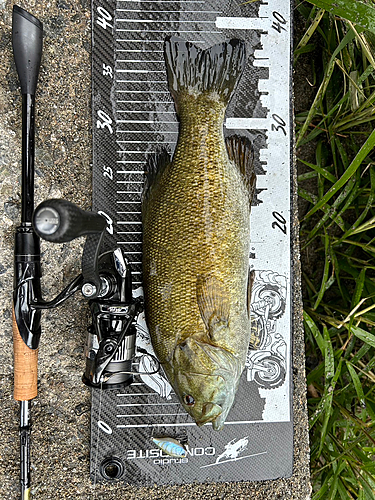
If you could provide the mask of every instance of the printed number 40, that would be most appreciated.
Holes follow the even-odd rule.
[[[286,224],[287,222],[283,216],[278,212],[275,211],[271,213],[276,220],[272,222],[272,228],[275,229],[276,227],[280,229],[286,236],[287,232],[287,229]]]

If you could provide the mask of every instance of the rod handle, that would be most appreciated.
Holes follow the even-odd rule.
[[[37,397],[37,379],[38,353],[38,349],[30,349],[24,342],[21,337],[15,317],[14,310],[13,311],[13,336],[14,358],[14,399],[18,401],[27,401]]]
[[[13,8],[12,31],[12,41],[14,57],[19,78],[21,85],[21,90],[22,94],[28,94],[35,95],[42,53],[43,24],[34,16],[15,4]]]
[[[36,233],[42,238],[48,241],[56,243],[61,243],[70,241],[78,237],[91,234],[100,234],[105,228],[107,223],[103,216],[93,212],[83,210],[76,205],[66,200],[60,199],[51,199],[43,202],[35,209],[33,217],[33,226]]]

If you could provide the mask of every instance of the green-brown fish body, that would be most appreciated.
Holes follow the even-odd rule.
[[[222,428],[233,401],[244,366],[250,339],[249,288],[250,209],[255,177],[252,168],[252,151],[250,142],[235,136],[224,141],[223,124],[225,110],[236,83],[242,72],[245,60],[245,48],[243,42],[232,40],[203,51],[180,39],[172,38],[166,41],[165,52],[170,89],[175,101],[180,123],[179,137],[172,163],[166,152],[149,164],[150,172],[146,184],[143,205],[143,264],[146,317],[155,352],[184,407],[200,426],[211,421],[215,429]]]

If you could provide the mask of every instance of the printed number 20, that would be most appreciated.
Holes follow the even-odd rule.
[[[275,229],[276,227],[280,229],[285,235],[287,234],[286,221],[284,217],[278,212],[274,211],[275,212],[272,212],[273,217],[277,220],[272,223],[272,228]]]

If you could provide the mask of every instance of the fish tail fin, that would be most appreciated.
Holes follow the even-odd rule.
[[[235,39],[217,44],[207,49],[203,50],[184,40],[174,36],[170,36],[165,40],[164,53],[168,77],[169,88],[177,107],[181,93],[198,94],[206,93],[213,94],[226,105],[229,101],[234,90],[242,74],[246,61],[246,49],[244,41]]]

